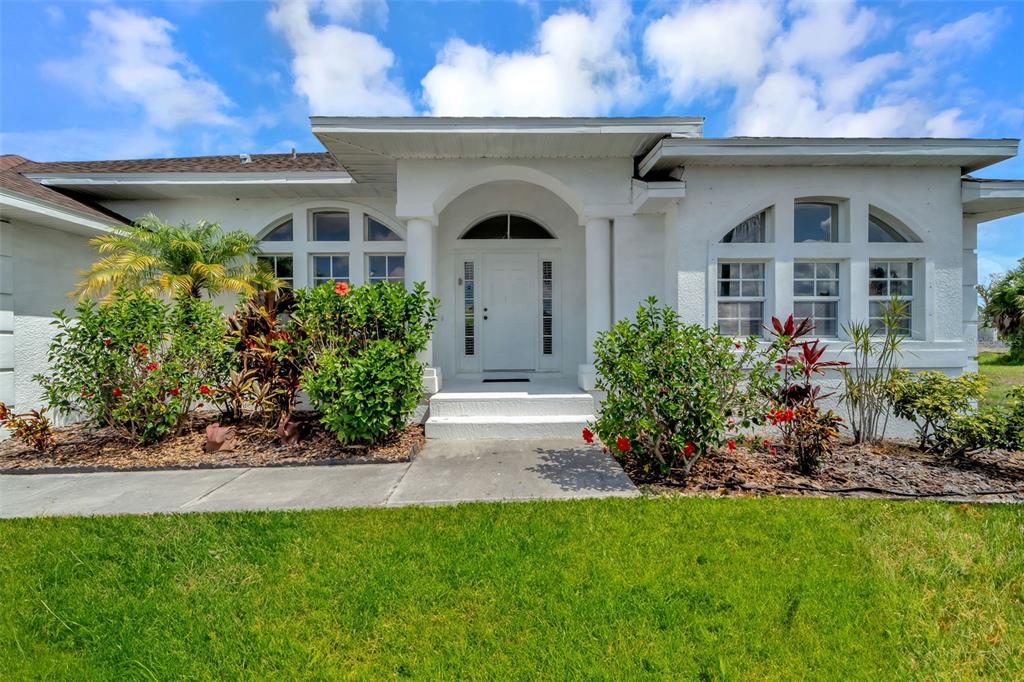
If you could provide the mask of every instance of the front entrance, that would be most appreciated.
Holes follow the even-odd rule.
[[[531,371],[537,369],[539,310],[539,292],[538,259],[536,253],[491,253],[483,255],[482,281],[482,319],[483,371]]]

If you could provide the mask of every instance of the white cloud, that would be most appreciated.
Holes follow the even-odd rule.
[[[145,111],[146,123],[160,129],[170,129],[189,124],[226,125],[235,122],[226,112],[232,103],[217,84],[207,78],[173,45],[172,35],[175,28],[168,20],[110,6],[88,12],[89,31],[85,39],[85,49],[79,57],[70,60],[50,62],[44,65],[44,72],[94,97],[118,106],[130,103]]]
[[[294,90],[307,99],[311,113],[329,115],[409,115],[413,110],[411,102],[399,83],[391,78],[390,72],[395,65],[395,54],[373,36],[338,24],[316,25],[311,14],[318,9],[337,20],[351,21],[364,15],[366,3],[357,3],[304,0],[278,0],[268,15],[271,26],[283,34],[293,53],[292,69],[295,80]]]
[[[594,6],[589,13],[563,11],[546,18],[539,28],[535,43],[529,51],[496,53],[458,38],[450,39],[439,53],[437,63],[422,80],[425,100],[432,115],[493,116],[559,116],[608,114],[613,108],[637,106],[641,95],[641,83],[633,56],[628,47],[629,9],[621,2],[608,2]]]
[[[914,48],[933,53],[950,50],[957,54],[967,51],[982,50],[988,47],[989,42],[1000,29],[1003,13],[1001,8],[987,12],[977,12],[961,19],[944,25],[934,30],[920,30],[912,36],[910,43]]]
[[[768,43],[781,27],[776,3],[730,0],[711,4],[684,4],[674,13],[653,21],[645,31],[643,40],[646,58],[653,63],[659,76],[667,85],[672,101],[685,104],[723,87],[740,85],[756,80],[765,65]]]

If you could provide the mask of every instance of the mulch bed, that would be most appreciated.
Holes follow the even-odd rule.
[[[295,413],[295,419],[301,423],[302,437],[296,445],[281,444],[273,430],[252,424],[236,424],[236,446],[233,451],[208,453],[204,450],[206,425],[217,420],[217,414],[193,415],[184,433],[152,445],[140,446],[108,429],[95,429],[83,424],[75,424],[57,429],[57,445],[52,452],[40,453],[12,439],[0,441],[0,473],[40,473],[45,472],[150,470],[169,469],[284,466],[404,462],[413,459],[424,443],[423,427],[418,424],[410,425],[386,442],[370,446],[344,446],[320,426],[312,413]]]
[[[894,441],[874,445],[845,443],[841,445],[815,476],[804,476],[797,471],[795,461],[779,449],[779,456],[741,447],[733,451],[724,450],[697,462],[688,480],[656,480],[628,463],[625,469],[636,484],[652,493],[744,495],[793,495],[947,499],[954,500],[1024,501],[1024,452],[993,451],[958,460],[921,452],[910,444]]]

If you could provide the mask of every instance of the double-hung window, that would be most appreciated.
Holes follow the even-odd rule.
[[[793,293],[794,299],[794,317],[799,318],[808,318],[812,321],[816,335],[822,337],[838,337],[839,299],[839,262],[804,262],[796,261],[794,265]]]
[[[869,271],[869,320],[872,331],[876,333],[884,333],[885,327],[883,316],[892,298],[905,302],[906,308],[898,322],[898,327],[901,332],[909,336],[912,332],[912,326],[914,299],[914,261],[898,260],[888,260],[886,261],[871,261]]]
[[[718,323],[721,334],[732,336],[761,336],[764,318],[766,271],[766,264],[762,262],[720,262],[718,268]]]

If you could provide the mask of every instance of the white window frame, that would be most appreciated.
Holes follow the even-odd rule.
[[[897,300],[910,302],[909,327],[906,331],[908,337],[918,337],[919,306],[916,299],[917,292],[921,290],[919,283],[922,266],[920,260],[908,258],[870,258],[868,265],[868,279],[866,283],[868,294],[868,321],[869,325],[880,318],[871,314],[871,305],[875,303],[885,303],[891,300],[891,282],[910,281],[911,294],[900,294],[896,295]],[[910,264],[910,278],[892,277],[889,263]],[[885,281],[887,291],[886,295],[876,295],[871,293],[871,284],[875,281]],[[877,278],[872,276],[873,268],[884,263],[887,274],[885,278]],[[878,334],[874,329],[871,333]]]
[[[309,265],[310,281],[314,287],[331,281],[336,282],[344,282],[351,285],[352,265],[352,258],[350,253],[344,252],[314,252],[309,254]],[[330,265],[331,275],[326,278],[316,276],[315,259],[319,257],[326,257],[330,259]],[[347,277],[336,277],[334,271],[334,264],[333,259],[336,257],[344,257],[347,259],[348,273]],[[317,282],[318,279],[323,281]]]
[[[756,302],[761,304],[761,318],[759,322],[758,333],[754,336],[763,337],[764,332],[763,328],[769,308],[769,298],[770,262],[765,260],[739,259],[720,259],[714,264],[715,282],[714,286],[715,296],[715,320],[720,330],[722,318],[718,314],[721,303],[751,303]],[[724,296],[720,294],[722,282],[740,282],[741,295],[736,296]],[[762,285],[760,296],[742,295],[743,282],[760,281]],[[721,269],[723,265],[740,265],[740,279],[723,279],[721,275]],[[743,271],[743,265],[759,265],[763,268],[761,278],[744,278]],[[737,335],[721,333],[738,338],[747,338],[747,334]],[[726,318],[730,319],[744,320],[747,318]]]
[[[835,308],[835,334],[822,334],[816,324],[814,334],[820,338],[835,339],[840,337],[842,323],[842,287],[843,263],[837,260],[816,260],[796,259],[793,263],[792,289],[793,293],[793,312],[796,317],[805,317],[796,313],[796,304],[801,303],[811,303],[813,308],[815,303],[832,303]],[[829,296],[817,295],[818,283],[823,281],[835,282],[835,295]],[[796,293],[797,281],[812,282],[814,294],[810,295]],[[811,265],[815,271],[812,278],[797,277],[796,271],[798,265]],[[818,269],[820,265],[830,265],[835,267],[835,278],[818,277]],[[817,318],[812,314],[810,317],[813,323]]]
[[[355,203],[332,201],[310,201],[293,207],[288,213],[275,215],[272,220],[265,221],[267,226],[260,234],[268,234],[288,220],[292,220],[292,241],[278,241],[260,242],[267,256],[291,256],[293,260],[293,288],[314,287],[315,281],[312,256],[317,255],[347,255],[349,259],[349,273],[348,282],[353,285],[363,284],[367,279],[368,263],[367,254],[380,255],[407,254],[406,229],[397,221],[383,216],[379,213]],[[349,217],[349,241],[313,241],[315,214],[346,212]],[[369,218],[376,220],[398,235],[401,241],[370,241],[366,239]]]
[[[404,274],[406,267],[405,261],[406,257],[406,253],[378,253],[368,252],[364,255],[365,263],[365,282],[371,284],[384,281],[391,282],[395,282],[404,284],[406,278]],[[390,273],[390,258],[402,257],[403,261],[403,275],[401,279],[393,278],[386,275],[383,277],[371,277],[370,260],[373,257],[385,257],[385,271]],[[385,242],[371,242],[374,243],[387,243]]]
[[[290,289],[294,289],[295,259],[293,253],[260,253],[257,260],[264,259],[271,259],[271,269],[275,278],[287,282]],[[278,273],[278,265],[279,259],[290,258],[292,265],[292,277],[281,277]],[[269,242],[272,243],[288,243],[286,242]]]

